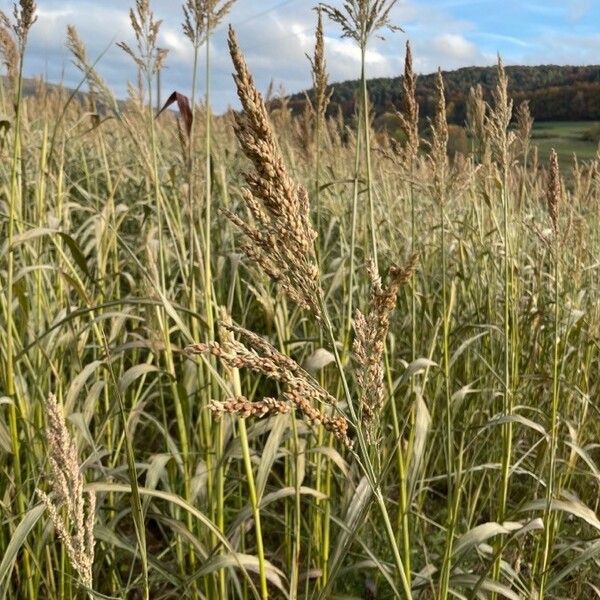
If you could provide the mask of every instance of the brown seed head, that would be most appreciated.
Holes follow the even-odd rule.
[[[430,159],[433,169],[433,183],[435,196],[438,202],[444,203],[446,199],[445,189],[447,180],[448,160],[447,154],[448,150],[448,141],[449,137],[446,113],[446,104],[443,79],[441,69],[438,69],[435,88],[436,106],[436,112],[432,126],[432,139],[431,144]]]
[[[0,24],[0,52],[2,55],[2,62],[4,63],[10,84],[13,85],[17,81],[19,66],[19,52],[17,45],[8,25],[3,18]]]
[[[184,20],[182,26],[184,34],[192,43],[197,48],[201,46],[229,12],[236,0],[186,0],[183,6]]]
[[[255,86],[237,42],[234,31],[230,26],[229,35],[229,47],[235,70],[234,78],[244,113],[236,116],[236,134],[244,153],[254,166],[254,171],[244,175],[248,186],[242,193],[242,197],[255,223],[248,223],[229,211],[224,211],[230,220],[246,234],[248,241],[243,247],[245,254],[254,261],[297,303],[320,317],[320,281],[314,253],[314,242],[317,235],[311,224],[308,195],[305,189],[293,181],[286,170],[262,97]]]
[[[481,162],[484,159],[488,145],[488,139],[486,127],[486,119],[487,105],[484,99],[483,89],[480,83],[474,88],[470,89],[469,97],[467,103],[467,130],[474,143],[474,147],[476,155]]]
[[[506,74],[502,59],[498,56],[497,75],[498,79],[497,84],[493,92],[493,106],[487,121],[487,126],[491,143],[491,147],[495,157],[502,171],[505,173],[509,166],[509,155],[510,147],[514,139],[514,135],[509,132],[509,126],[512,118],[513,108],[513,103],[508,94],[508,78]]]
[[[555,150],[552,149],[549,160],[549,178],[547,192],[547,206],[553,229],[556,236],[559,231],[559,216],[560,206],[562,202],[562,190],[558,156]]]
[[[57,533],[64,546],[70,561],[85,587],[92,588],[92,569],[94,557],[94,541],[93,530],[95,514],[95,494],[84,492],[84,480],[80,470],[76,445],[68,430],[62,411],[54,395],[50,395],[45,404],[47,424],[44,432],[48,448],[48,461],[50,465],[50,484],[53,492],[51,497],[40,490],[36,490],[46,508]]]
[[[346,445],[351,446],[351,442],[347,436],[348,424],[345,418],[341,416],[330,417],[323,409],[316,407],[321,404],[328,406],[335,406],[336,400],[294,360],[278,351],[265,339],[250,331],[226,321],[221,324],[220,331],[221,343],[213,342],[189,346],[186,351],[191,354],[199,354],[210,353],[231,368],[248,369],[282,384],[284,402],[273,403],[270,398],[265,406],[254,402],[247,404],[241,399],[235,399],[237,404],[213,404],[212,412],[236,412],[245,416],[259,416],[262,411],[267,415],[270,411],[281,412],[283,404],[290,403],[294,405],[311,425],[322,425],[337,436]],[[250,348],[234,338],[233,332],[241,336]]]
[[[361,395],[361,417],[366,429],[368,439],[373,443],[377,426],[377,417],[383,407],[385,395],[383,382],[384,374],[382,363],[386,340],[390,325],[390,319],[396,305],[398,292],[401,286],[405,284],[412,278],[417,266],[417,258],[414,254],[403,269],[393,265],[388,271],[386,287],[384,287],[373,263],[368,266],[371,279],[371,295],[368,312],[365,316],[357,310],[354,324],[355,338],[353,345],[354,358],[357,364],[357,380]]]
[[[164,61],[168,51],[167,49],[161,49],[157,48],[158,37],[162,20],[156,20],[153,12],[151,9],[149,0],[136,0],[135,9],[130,9],[129,14],[131,26],[134,32],[137,44],[137,51],[133,50],[126,42],[120,42],[116,44],[131,57],[138,67],[141,73],[152,75],[157,73],[164,65]]]
[[[531,139],[531,134],[534,122],[534,120],[531,114],[529,106],[529,101],[525,100],[519,105],[517,112],[517,127],[519,143],[523,151],[528,147]]]
[[[365,47],[373,34],[384,27],[394,31],[401,29],[391,24],[390,12],[398,0],[345,0],[341,9],[327,4],[320,5],[329,18],[341,27],[343,37],[354,39],[361,48]]]
[[[320,6],[318,9],[318,18],[316,32],[316,39],[314,55],[310,60],[312,71],[313,85],[315,97],[315,105],[314,107],[317,119],[324,119],[332,92],[327,93],[328,80],[328,76],[326,68],[322,14],[322,10]]]
[[[419,121],[419,108],[416,95],[416,76],[413,70],[413,63],[410,42],[407,41],[406,48],[405,65],[403,83],[403,111],[398,114],[402,130],[406,138],[406,144],[405,148],[408,161],[412,166],[417,156],[420,142],[418,125]]]
[[[36,12],[37,8],[36,4],[34,0],[19,0],[19,2],[14,2],[13,9],[14,22],[13,29],[16,35],[19,45],[21,54],[23,52],[30,29],[37,20]]]

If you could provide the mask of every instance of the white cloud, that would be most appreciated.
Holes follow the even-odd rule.
[[[480,60],[481,54],[474,44],[468,41],[463,35],[457,34],[451,34],[450,33],[440,35],[433,39],[431,43],[433,49],[438,52],[446,56],[450,62],[454,62],[467,63]]]

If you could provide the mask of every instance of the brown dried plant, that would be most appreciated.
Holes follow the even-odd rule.
[[[360,48],[364,49],[372,35],[377,31],[385,27],[393,31],[401,30],[390,22],[390,13],[398,0],[345,0],[341,9],[325,3],[320,5],[329,18],[341,27],[343,36],[355,40]]]
[[[297,363],[292,359],[276,350],[267,340],[248,330],[226,321],[221,323],[219,331],[221,342],[202,343],[189,346],[186,351],[191,354],[211,354],[230,368],[251,370],[281,384],[283,388],[282,394],[283,402],[265,398],[256,403],[250,403],[244,398],[235,398],[222,403],[212,402],[212,411],[220,414],[224,412],[233,413],[243,416],[272,414],[286,412],[284,404],[293,405],[312,426],[321,425],[348,446],[352,445],[348,435],[348,421],[342,416],[330,416],[323,410],[314,406],[320,404],[331,407],[336,404],[336,400]],[[238,335],[249,347],[234,338],[234,334]]]
[[[236,0],[187,0],[183,6],[184,20],[182,26],[184,34],[191,42],[195,48],[199,48],[208,38],[214,28],[218,26],[229,12],[234,4]]]
[[[403,269],[393,265],[389,268],[385,288],[372,260],[368,268],[371,280],[371,293],[368,311],[366,315],[357,309],[354,322],[355,338],[353,345],[353,352],[357,367],[356,377],[360,391],[360,413],[369,443],[374,443],[379,415],[384,405],[385,396],[384,381],[383,356],[392,313],[395,308],[400,287],[410,281],[415,272],[418,258],[414,254]]]
[[[229,46],[235,69],[234,77],[243,112],[236,115],[236,134],[244,153],[254,166],[254,171],[244,175],[248,187],[242,191],[242,198],[253,219],[254,223],[247,223],[230,211],[225,211],[226,215],[248,238],[242,249],[249,258],[256,263],[299,305],[312,311],[317,318],[321,317],[319,273],[314,254],[314,242],[317,235],[311,223],[308,196],[304,187],[295,183],[287,172],[261,95],[257,90],[238,45],[234,31],[229,27]]]
[[[53,493],[49,495],[38,489],[37,492],[47,510],[53,525],[66,551],[73,568],[79,576],[83,586],[88,589],[92,589],[92,571],[95,544],[93,532],[95,515],[95,494],[84,492],[84,480],[78,458],[77,447],[67,428],[64,416],[55,396],[50,394],[45,404],[47,423],[44,433],[48,448],[48,461],[50,465],[50,485]]]
[[[126,42],[118,42],[117,45],[122,49],[134,60],[140,71],[148,76],[152,76],[162,69],[168,50],[157,46],[158,38],[162,20],[156,20],[150,6],[149,0],[136,0],[135,9],[130,9],[129,13],[131,25],[134,32],[137,44],[137,52],[132,49]]]

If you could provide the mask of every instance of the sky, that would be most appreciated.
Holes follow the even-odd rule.
[[[440,67],[445,70],[474,65],[492,65],[499,53],[507,64],[600,64],[600,0],[399,0],[391,13],[392,22],[402,28],[404,32],[384,32],[385,40],[373,39],[367,55],[368,74],[372,77],[400,75],[403,67],[404,44],[408,38],[412,43],[416,71],[426,74]],[[227,24],[231,23],[237,30],[240,43],[259,88],[265,91],[270,82],[290,93],[310,87],[310,68],[306,56],[314,46],[315,0],[238,0],[211,41],[212,75],[211,93],[214,107],[218,112],[237,105],[226,41]],[[39,17],[31,32],[26,63],[26,76],[40,75],[50,81],[73,87],[80,82],[80,74],[72,64],[65,43],[67,24],[75,25],[93,61],[98,59],[97,69],[120,98],[127,94],[127,81],[136,81],[136,71],[130,58],[115,44],[119,41],[133,42],[128,11],[134,0],[37,0]],[[193,60],[192,48],[181,32],[182,12],[179,0],[150,0],[156,16],[163,20],[159,44],[170,50],[163,75],[163,96],[175,90],[189,95]],[[359,74],[359,52],[351,40],[341,38],[339,28],[328,21],[325,26],[327,64],[331,82],[355,79]],[[0,0],[0,9],[11,12],[12,1]],[[204,93],[203,68],[201,64],[199,93]],[[330,4],[340,6],[343,0],[330,0]]]

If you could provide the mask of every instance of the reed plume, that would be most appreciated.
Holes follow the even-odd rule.
[[[466,125],[467,131],[473,142],[473,151],[479,162],[485,162],[488,145],[488,139],[486,127],[486,123],[487,105],[484,99],[483,89],[480,83],[475,88],[471,88],[467,102],[467,118]]]
[[[356,377],[361,396],[360,401],[361,419],[365,429],[369,443],[374,443],[379,414],[383,408],[385,399],[384,382],[383,356],[392,313],[396,305],[398,292],[401,286],[411,280],[417,266],[417,258],[414,254],[404,268],[393,266],[388,270],[386,286],[384,286],[372,260],[368,268],[371,281],[371,287],[369,307],[366,315],[357,309],[354,324],[355,336],[353,351],[357,369]]]
[[[12,27],[19,45],[19,52],[22,53],[25,47],[30,29],[37,20],[37,6],[35,0],[19,0],[19,2],[14,2],[13,7],[13,23]],[[2,13],[2,21],[8,25],[9,21],[4,13]]]
[[[420,142],[419,133],[419,107],[416,95],[416,84],[417,78],[413,70],[413,60],[410,42],[407,40],[406,49],[403,85],[402,112],[396,112],[400,121],[400,125],[406,139],[405,148],[405,160],[409,166],[413,166],[418,154]]]
[[[509,131],[509,126],[511,122],[513,111],[513,102],[510,98],[508,92],[508,78],[505,71],[502,59],[498,56],[497,71],[497,75],[498,79],[497,84],[493,91],[493,106],[486,120],[486,126],[488,130],[492,151],[500,169],[504,173],[509,168],[510,158],[510,148],[515,139],[514,133]]]
[[[310,222],[308,195],[304,187],[295,183],[288,174],[281,156],[262,96],[257,90],[238,45],[234,29],[229,27],[229,47],[235,70],[234,78],[241,103],[244,111],[236,116],[236,134],[244,153],[254,166],[254,172],[244,174],[247,186],[242,192],[242,198],[255,223],[247,223],[230,211],[225,211],[226,215],[248,238],[242,249],[249,259],[257,263],[297,304],[312,311],[319,319],[321,315],[319,300],[321,294],[318,270],[314,253],[314,242],[317,235]]]
[[[151,9],[149,0],[136,0],[135,8],[129,11],[130,22],[135,35],[137,46],[137,52],[125,42],[120,42],[116,44],[133,59],[140,71],[148,76],[154,75],[162,69],[169,50],[157,47],[158,37],[162,21],[156,19]]]
[[[11,28],[7,16],[0,12],[0,52],[2,56],[2,61],[6,69],[6,73],[8,78],[9,83],[12,87],[17,82],[19,67],[19,51],[15,39],[11,33]]]
[[[183,6],[184,20],[182,27],[184,34],[191,42],[195,48],[199,48],[207,39],[210,35],[212,30],[219,25],[232,8],[236,0],[187,0]]]
[[[101,101],[112,109],[114,113],[119,113],[117,103],[110,89],[106,83],[89,61],[85,46],[78,34],[77,29],[72,25],[67,25],[67,47],[73,57],[73,63],[85,76],[89,84],[90,90],[93,94],[98,96]]]
[[[559,230],[559,212],[562,195],[562,188],[561,184],[559,162],[556,150],[552,148],[549,159],[549,178],[546,197],[548,213],[551,221],[555,236],[558,236]]]
[[[319,6],[317,25],[315,37],[316,37],[314,53],[313,57],[308,56],[311,66],[314,95],[315,99],[313,108],[315,113],[316,119],[320,121],[324,119],[333,91],[327,92],[328,82],[328,76],[325,57],[324,38],[322,16],[322,10]]]
[[[516,118],[517,124],[518,140],[522,150],[525,153],[530,143],[534,120],[531,114],[528,100],[522,101],[517,110],[517,114]]]
[[[443,77],[440,68],[438,72],[435,85],[435,95],[436,111],[433,123],[431,129],[432,138],[429,158],[433,168],[433,184],[435,197],[441,204],[445,203],[446,190],[448,171],[448,156],[447,158],[449,136],[446,112],[446,103]]]
[[[95,494],[84,492],[84,480],[78,458],[76,445],[67,428],[64,416],[55,396],[51,393],[45,403],[47,423],[44,433],[48,448],[48,461],[50,465],[50,484],[52,491],[51,496],[38,489],[37,492],[47,510],[53,525],[66,551],[73,568],[79,576],[82,585],[89,590],[92,586],[92,572],[95,542],[93,533],[95,514]]]
[[[390,22],[390,12],[398,0],[345,0],[341,9],[328,4],[320,5],[329,18],[340,26],[344,37],[354,39],[361,48],[365,47],[369,39],[375,32],[383,28],[387,28],[393,31],[401,29]]]

